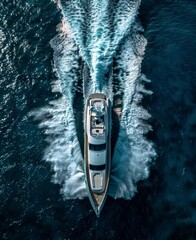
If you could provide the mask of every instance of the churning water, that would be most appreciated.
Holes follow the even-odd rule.
[[[150,116],[148,112],[139,104],[144,94],[152,94],[145,89],[142,82],[149,81],[140,71],[141,63],[146,45],[146,41],[142,34],[142,28],[137,18],[138,8],[141,2],[137,0],[131,1],[99,1],[57,1],[63,15],[62,22],[58,27],[58,33],[51,41],[51,45],[54,51],[54,69],[58,79],[53,87],[57,92],[57,85],[59,84],[58,90],[62,92],[62,98],[52,102],[47,108],[43,108],[35,115],[37,119],[41,114],[50,113],[52,117],[40,123],[40,127],[44,127],[49,141],[49,146],[45,152],[44,159],[51,162],[55,173],[53,177],[54,182],[63,185],[62,190],[65,199],[82,198],[87,195],[84,182],[83,161],[81,147],[77,137],[76,122],[73,105],[78,91],[83,91],[79,81],[83,77],[84,103],[89,94],[96,92],[104,92],[112,101],[121,96],[122,106],[122,114],[118,131],[113,123],[113,135],[117,135],[117,139],[112,159],[111,178],[109,189],[109,195],[115,198],[120,198],[131,199],[137,189],[137,181],[148,178],[150,163],[155,156],[155,153],[152,143],[145,138],[145,134],[151,129],[150,125],[146,122]],[[81,70],[84,66],[84,61],[89,71],[89,75],[85,78]]]

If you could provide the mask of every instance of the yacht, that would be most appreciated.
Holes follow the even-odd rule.
[[[99,216],[100,212],[102,209],[106,199],[110,175],[111,157],[111,103],[109,99],[104,94],[100,93],[91,94],[87,100],[85,110],[85,118],[84,125],[85,135],[84,140],[85,144],[84,155],[84,163],[85,179],[88,195],[92,206],[97,216]]]

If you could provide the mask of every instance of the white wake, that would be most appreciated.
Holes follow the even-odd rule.
[[[141,63],[144,53],[146,42],[141,33],[142,29],[136,18],[140,2],[139,0],[128,1],[128,0],[111,1],[107,0],[93,0],[89,1],[79,0],[56,1],[62,11],[63,17],[62,24],[59,25],[57,36],[51,41],[51,45],[54,50],[54,66],[58,80],[54,85],[54,90],[62,92],[62,97],[58,100],[51,102],[48,107],[44,107],[33,114],[38,120],[43,114],[49,113],[50,117],[40,123],[40,127],[43,127],[47,136],[49,144],[48,148],[45,152],[44,159],[52,163],[54,172],[53,181],[63,185],[62,192],[65,199],[76,198],[82,198],[87,195],[84,181],[83,160],[76,130],[73,108],[73,102],[75,85],[79,80],[78,70],[82,67],[79,60],[81,57],[90,70],[90,75],[89,82],[83,85],[89,85],[88,94],[95,92],[103,92],[109,95],[110,99],[114,98],[120,93],[122,97],[123,105],[119,133],[112,160],[111,179],[109,189],[109,194],[115,198],[123,198],[130,199],[135,193],[137,189],[137,181],[148,178],[150,163],[156,154],[152,143],[145,138],[145,134],[152,129],[146,121],[150,116],[146,110],[141,106],[140,102],[144,94],[151,94],[151,92],[145,90],[143,84],[147,79],[140,73]],[[117,84],[113,87],[112,78],[107,75],[112,76],[113,72],[117,72],[115,76]]]

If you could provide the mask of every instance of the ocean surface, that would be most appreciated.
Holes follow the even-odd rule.
[[[164,240],[196,240],[196,76],[196,40],[196,2],[191,0],[112,0],[65,0],[59,1],[39,0],[1,0],[0,6],[0,123],[0,239],[17,240],[49,239],[54,240],[93,239]],[[89,94],[100,91],[106,93],[112,101],[114,111],[112,131],[112,163],[111,178],[107,200],[99,218],[95,214],[88,199],[84,182],[83,161],[83,113],[85,101]],[[122,116],[119,122],[116,116],[115,107],[122,108]]]

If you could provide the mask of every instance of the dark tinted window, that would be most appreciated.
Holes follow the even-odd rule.
[[[90,163],[90,168],[91,170],[95,170],[99,171],[104,170],[106,165],[105,164],[101,165],[91,165]]]
[[[93,144],[89,144],[89,149],[95,151],[101,151],[106,149],[106,143],[97,145]]]

